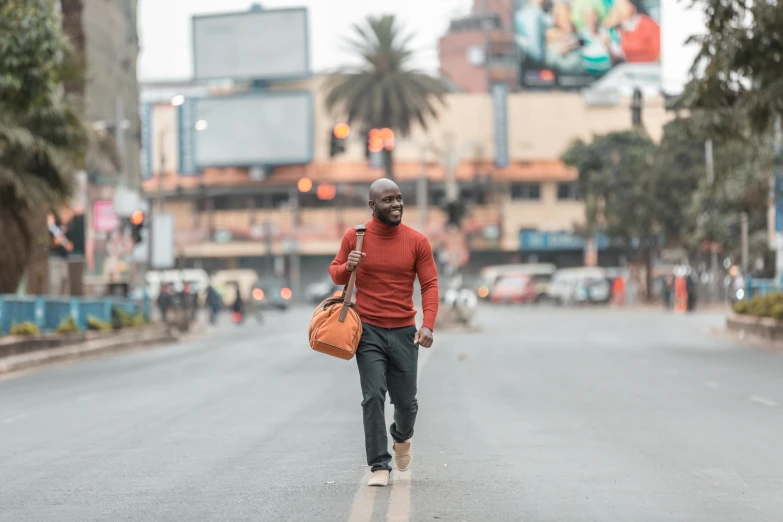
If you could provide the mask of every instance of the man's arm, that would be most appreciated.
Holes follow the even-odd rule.
[[[330,275],[334,283],[338,285],[344,285],[348,284],[350,277],[350,272],[347,270],[346,265],[347,260],[352,248],[352,240],[351,242],[352,231],[347,231],[342,240],[340,249],[330,265],[329,270]]]
[[[416,270],[417,275],[421,289],[423,316],[423,321],[422,326],[434,331],[434,326],[438,311],[439,300],[438,287],[438,277],[436,264],[433,255],[432,248],[426,237],[422,237],[417,247]]]

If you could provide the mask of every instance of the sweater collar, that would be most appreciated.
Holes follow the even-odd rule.
[[[396,235],[399,231],[402,224],[395,226],[391,226],[381,221],[374,215],[373,215],[370,221],[367,225],[367,231],[376,235],[381,236],[388,236],[388,237]]]

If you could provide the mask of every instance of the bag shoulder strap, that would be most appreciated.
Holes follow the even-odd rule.
[[[357,270],[355,268],[351,273],[348,285],[346,287],[343,293],[343,306],[340,314],[339,321],[344,322],[348,312],[348,308],[350,307],[355,287],[356,274]],[[363,241],[366,230],[366,225],[363,224],[354,226],[357,234],[356,250],[361,252],[363,247]]]

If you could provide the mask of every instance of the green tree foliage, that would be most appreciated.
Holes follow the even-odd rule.
[[[602,228],[612,237],[629,241],[649,236],[655,233],[653,209],[649,204],[651,190],[654,186],[652,170],[656,147],[646,134],[635,131],[624,131],[595,137],[590,143],[579,140],[573,142],[562,158],[566,164],[576,168],[579,174],[578,182],[581,193],[587,202],[589,226],[595,230]]]
[[[706,34],[691,38],[699,45],[699,52],[693,65],[694,78],[687,87],[684,99],[687,105],[694,109],[708,109],[722,133],[735,133],[743,129],[735,125],[746,117],[754,134],[767,131],[775,117],[783,113],[783,11],[778,0],[691,0],[691,7],[705,11],[706,17]]]
[[[713,140],[714,181],[708,182],[705,163],[705,141],[715,133],[713,113],[697,111],[687,117],[675,119],[665,126],[661,143],[655,144],[643,133],[634,131],[616,132],[594,137],[590,142],[575,140],[563,156],[562,161],[578,170],[580,190],[586,205],[586,224],[581,232],[589,236],[602,229],[615,240],[621,240],[627,245],[637,245],[636,250],[649,265],[659,247],[685,247],[693,256],[702,251],[705,243],[717,243],[723,251],[735,259],[740,255],[740,214],[748,213],[750,236],[750,252],[753,257],[765,257],[769,250],[766,230],[769,183],[773,151],[768,134],[750,140],[735,136],[721,136]]]
[[[440,80],[409,66],[414,53],[410,46],[411,37],[404,35],[394,16],[387,15],[380,17],[369,17],[365,23],[354,25],[355,38],[348,40],[349,49],[361,60],[361,65],[341,71],[331,76],[326,86],[327,90],[326,103],[330,110],[337,110],[346,117],[348,123],[357,123],[365,129],[376,128],[390,128],[404,136],[409,134],[413,125],[417,123],[426,129],[429,119],[438,116],[438,104],[444,103],[445,87]],[[393,178],[393,151],[385,151],[387,177]]]
[[[15,291],[33,252],[46,237],[45,210],[64,202],[71,193],[73,172],[81,162],[88,135],[77,113],[61,94],[60,77],[65,41],[62,34],[60,17],[53,0],[7,0],[0,3],[0,243],[6,245],[0,252],[0,293]]]
[[[656,145],[644,132],[633,130],[595,136],[590,143],[579,140],[573,142],[562,158],[566,164],[576,168],[579,174],[579,186],[586,203],[588,230],[591,234],[601,228],[613,239],[622,241],[630,250],[635,244],[647,267],[647,287],[649,295],[651,287],[651,266],[658,236],[661,232],[660,205],[655,204],[653,194],[661,191],[654,167]]]

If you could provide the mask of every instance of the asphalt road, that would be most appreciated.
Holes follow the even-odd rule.
[[[221,325],[202,340],[53,368],[0,381],[0,521],[353,521],[677,521],[783,521],[783,355],[709,336],[705,330],[722,322],[719,315],[672,316],[658,311],[562,311],[503,308],[481,310],[483,332],[467,334],[436,333],[436,346],[420,357],[420,412],[411,471],[394,475],[390,488],[366,488],[359,386],[354,362],[340,361],[309,351],[305,331],[310,308],[269,315],[265,324]]]

